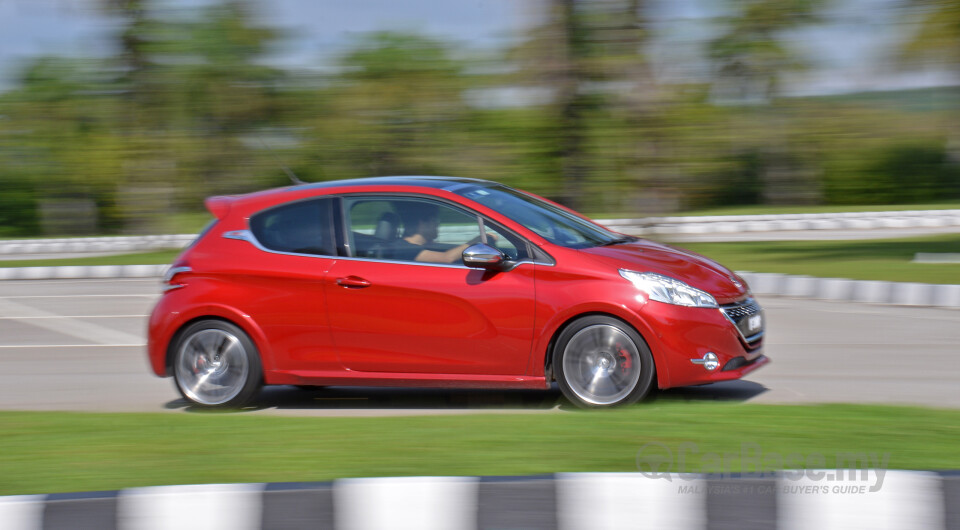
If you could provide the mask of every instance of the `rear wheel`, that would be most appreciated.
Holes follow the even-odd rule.
[[[562,332],[557,341],[554,352],[554,369],[557,381],[564,395],[575,405],[585,408],[601,408],[633,403],[645,396],[653,386],[655,371],[653,359],[648,346],[636,331],[621,321],[610,317],[597,315],[584,317],[575,321]]]
[[[174,362],[174,377],[177,388],[187,400],[204,407],[238,407],[248,402],[259,390],[262,383],[262,369],[258,353],[251,339],[237,325],[217,320],[206,320],[194,323],[184,330],[176,346]]]

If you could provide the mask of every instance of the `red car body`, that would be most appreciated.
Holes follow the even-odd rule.
[[[570,248],[553,243],[514,219],[454,191],[458,187],[476,182],[466,179],[393,177],[294,186],[239,196],[210,198],[205,203],[217,219],[172,265],[167,289],[150,316],[148,350],[151,368],[157,376],[173,376],[178,335],[193,322],[216,319],[231,323],[247,334],[259,353],[263,385],[419,386],[489,388],[549,388],[554,374],[553,347],[564,327],[584,315],[604,315],[626,323],[646,342],[655,363],[655,383],[659,389],[737,379],[765,364],[762,331],[746,338],[725,308],[743,306],[751,297],[744,280],[713,261],[693,253],[643,239],[587,248]],[[528,242],[542,259],[532,259],[500,272],[467,267],[461,263],[442,265],[357,258],[344,244],[343,199],[366,196],[420,197],[449,203],[497,224]],[[323,196],[340,205],[330,222],[339,246],[331,255],[306,255],[265,250],[250,234],[251,217],[272,207]],[[719,307],[687,307],[652,300],[619,273],[621,269],[662,274],[712,295]],[[707,370],[702,360],[709,353],[715,354],[719,364]]]

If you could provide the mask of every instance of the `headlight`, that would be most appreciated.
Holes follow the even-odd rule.
[[[649,299],[665,303],[690,307],[718,308],[718,304],[710,294],[692,287],[681,281],[662,275],[650,272],[642,272],[620,269],[621,276],[633,283],[636,287],[647,295]]]

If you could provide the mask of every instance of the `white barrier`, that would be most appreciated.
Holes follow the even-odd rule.
[[[11,530],[114,528],[121,530],[179,530],[187,528],[246,530],[274,528],[325,528],[338,530],[417,529],[467,530],[514,528],[533,530],[679,529],[738,528],[812,529],[878,528],[882,529],[957,528],[960,515],[953,507],[960,501],[960,476],[955,471],[942,473],[859,468],[794,471],[740,475],[681,475],[674,473],[578,473],[531,477],[412,477],[345,479],[327,483],[233,484],[150,487],[108,492],[0,497],[0,528]]]

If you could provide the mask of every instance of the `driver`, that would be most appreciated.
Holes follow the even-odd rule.
[[[461,260],[463,251],[470,246],[483,240],[478,236],[465,243],[442,251],[430,250],[425,247],[433,242],[438,237],[439,221],[439,207],[436,205],[421,203],[407,205],[399,212],[403,223],[404,231],[401,238],[391,244],[390,251],[392,258],[401,260],[437,263],[454,263]],[[493,234],[488,234],[488,238],[497,239]]]

